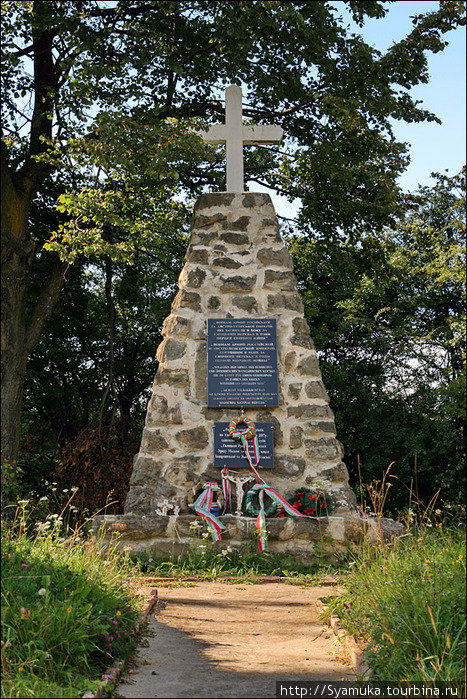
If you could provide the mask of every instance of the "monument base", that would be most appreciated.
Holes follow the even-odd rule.
[[[381,539],[389,540],[404,533],[403,525],[390,519],[362,518],[352,512],[339,515],[312,519],[284,517],[267,518],[268,542],[270,552],[289,552],[305,563],[312,562],[314,550],[319,542],[320,554],[324,546],[329,553],[346,551],[351,544],[357,544],[365,539],[375,543]],[[114,539],[118,550],[134,553],[150,552],[156,556],[170,554],[176,556],[184,553],[190,548],[200,543],[191,523],[196,522],[204,527],[202,519],[193,514],[157,516],[123,515],[101,515],[93,518],[92,527],[93,535],[107,545]],[[239,548],[249,541],[256,542],[256,518],[228,514],[220,518],[226,528],[222,533],[222,540],[215,544],[220,550],[228,546]]]

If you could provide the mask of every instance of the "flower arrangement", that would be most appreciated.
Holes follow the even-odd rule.
[[[312,490],[304,488],[299,488],[291,495],[286,500],[295,508],[304,515],[317,517],[321,516],[325,516],[331,512],[324,493],[316,490]]]

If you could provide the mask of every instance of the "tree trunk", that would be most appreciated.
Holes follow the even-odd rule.
[[[2,205],[1,233],[2,243],[1,275],[2,293],[1,318],[1,386],[2,390],[1,407],[1,427],[2,495],[6,486],[14,481],[20,443],[20,423],[22,396],[28,355],[36,342],[45,323],[57,302],[64,280],[65,265],[58,260],[52,269],[32,309],[26,309],[26,294],[31,270],[35,257],[35,245],[28,232],[28,220],[30,204],[36,188],[25,177],[19,187],[14,182],[3,157],[2,159],[1,201]]]
[[[27,221],[31,197],[19,194],[14,186],[7,170],[2,166],[2,269],[1,273],[2,293],[1,322],[1,385],[2,389],[1,408],[1,439],[2,479],[8,483],[13,480],[18,453],[20,437],[20,417],[23,387],[27,358],[27,335],[25,323],[25,297],[29,275],[35,252],[35,244],[27,237]]]

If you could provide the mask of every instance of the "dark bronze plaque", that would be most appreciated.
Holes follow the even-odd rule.
[[[208,319],[208,406],[225,406],[248,407],[256,406],[273,407],[278,405],[278,380],[276,318],[261,318],[229,319],[222,319]]]

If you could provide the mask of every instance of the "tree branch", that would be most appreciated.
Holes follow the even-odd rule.
[[[42,289],[36,302],[32,313],[27,323],[26,334],[26,344],[28,353],[32,350],[38,339],[46,322],[49,318],[56,304],[65,281],[65,272],[67,268],[67,264],[60,261],[55,264],[50,273],[45,285]]]

